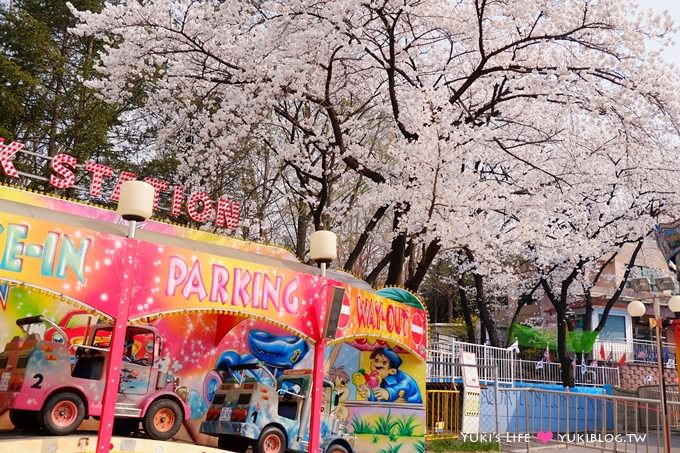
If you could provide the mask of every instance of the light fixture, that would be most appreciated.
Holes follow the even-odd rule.
[[[644,278],[636,278],[631,280],[631,283],[633,287],[636,292],[650,292],[651,290],[651,286],[650,282],[648,278],[642,277]]]
[[[675,290],[676,286],[675,278],[671,277],[661,277],[654,280],[656,287],[661,291],[671,291]]]
[[[671,297],[668,301],[668,305],[669,309],[675,313],[680,313],[680,296],[676,295]]]
[[[337,258],[337,238],[334,232],[323,230],[318,230],[311,234],[310,239],[310,254],[311,260],[321,265],[322,276],[325,277],[326,265],[333,261]]]
[[[630,302],[627,307],[627,311],[630,316],[639,318],[643,316],[646,312],[646,308],[644,304],[640,301],[635,300]]]
[[[154,187],[148,183],[142,181],[134,180],[124,182],[121,186],[120,194],[117,211],[124,220],[128,221],[128,237],[133,238],[135,237],[136,226],[137,222],[141,222],[152,216],[154,205]]]

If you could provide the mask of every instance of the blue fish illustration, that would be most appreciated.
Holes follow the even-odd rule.
[[[269,367],[275,369],[275,375],[278,376],[282,370],[291,369],[304,358],[309,351],[309,346],[303,339],[293,335],[289,336],[278,336],[262,330],[252,330],[248,336],[248,342],[250,349],[250,353]]]

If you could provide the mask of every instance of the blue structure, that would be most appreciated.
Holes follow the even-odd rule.
[[[480,432],[534,433],[548,431],[557,433],[578,432],[583,433],[600,431],[613,428],[613,403],[604,399],[588,397],[588,395],[596,395],[611,394],[611,388],[576,387],[569,389],[569,393],[560,394],[544,392],[539,390],[550,390],[564,392],[564,388],[559,385],[517,383],[513,389],[498,390],[498,401],[496,401],[496,392],[492,385],[482,390],[480,402]],[[496,411],[498,411],[498,426],[496,427]],[[521,388],[532,388],[527,391]]]

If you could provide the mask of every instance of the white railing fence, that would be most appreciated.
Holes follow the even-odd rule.
[[[627,363],[657,363],[657,346],[656,341],[650,340],[628,339],[599,339],[595,341],[592,353],[593,358],[599,360],[604,361],[611,360],[615,363],[621,361]],[[675,348],[675,344],[663,342],[662,345],[662,359],[665,364],[671,359],[674,364],[676,360]],[[621,360],[624,355],[625,353],[625,358]]]
[[[461,351],[472,352],[476,354],[480,382],[492,382],[497,381],[501,383],[527,382],[548,383],[558,384],[562,382],[560,364],[556,362],[543,362],[519,359],[512,351],[503,348],[460,342],[453,339],[442,341],[432,342],[428,353],[427,378],[430,382],[451,382],[462,378],[462,373],[459,361]],[[576,365],[573,370],[575,385],[598,386],[608,384],[620,386],[620,369],[615,366],[584,366]]]

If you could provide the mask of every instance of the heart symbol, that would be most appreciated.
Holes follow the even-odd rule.
[[[546,432],[539,431],[536,435],[538,440],[543,443],[545,444],[552,440],[553,436],[553,432]]]

